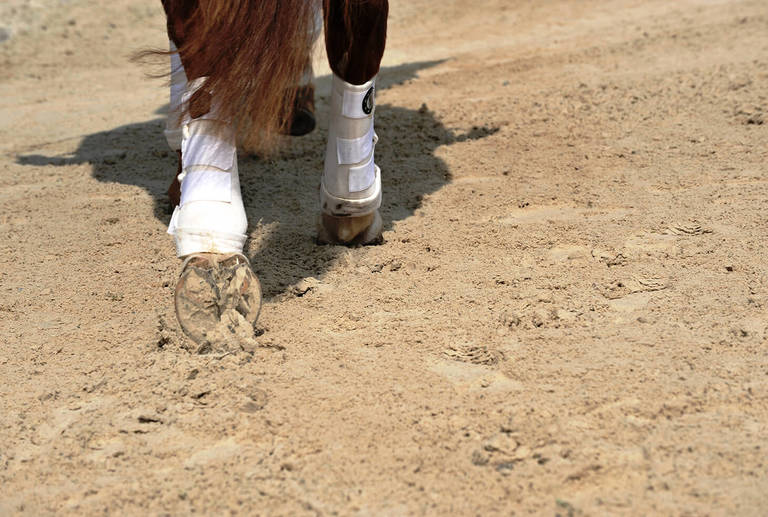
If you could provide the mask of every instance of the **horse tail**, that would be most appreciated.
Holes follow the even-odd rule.
[[[239,141],[249,150],[267,154],[275,149],[280,134],[286,132],[295,98],[297,87],[306,68],[310,63],[315,27],[315,2],[311,0],[198,0],[179,26],[174,27],[169,15],[169,31],[174,37],[189,79],[204,77],[204,82],[192,97],[186,109],[212,99],[218,118],[232,122],[237,132]],[[189,6],[191,2],[179,2]]]

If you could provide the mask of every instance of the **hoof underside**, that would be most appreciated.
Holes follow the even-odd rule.
[[[253,326],[257,319],[261,308],[261,287],[247,260],[241,255],[198,254],[187,259],[177,284],[175,294],[175,305],[177,317],[183,331],[198,344],[211,343],[227,338],[231,335],[253,335]]]

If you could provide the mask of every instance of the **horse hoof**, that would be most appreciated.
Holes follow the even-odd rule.
[[[306,109],[302,109],[300,110],[296,110],[293,115],[293,119],[290,127],[289,134],[296,137],[306,135],[312,132],[316,126],[316,120],[313,112]]]
[[[242,254],[195,254],[186,259],[175,290],[175,306],[177,318],[182,329],[186,335],[199,344],[209,341],[212,333],[224,323],[230,325],[236,320],[248,324],[251,330],[259,315],[261,307],[261,288],[258,278],[253,272],[247,259]]]
[[[325,214],[321,214],[318,226],[318,234],[317,241],[321,244],[337,244],[350,246],[361,245],[375,245],[383,243],[382,231],[383,223],[378,210],[370,214],[354,217],[337,217]]]
[[[292,118],[287,129],[288,133],[292,136],[303,136],[313,131],[316,126],[314,94],[314,85],[312,83],[296,88],[296,95],[293,108]]]

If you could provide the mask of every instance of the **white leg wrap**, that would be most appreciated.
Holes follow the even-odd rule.
[[[172,216],[168,232],[174,236],[179,258],[194,253],[242,253],[246,239],[247,221],[240,190],[234,131],[229,124],[216,118],[213,107],[210,112],[198,118],[184,120],[181,129],[182,172],[179,176],[181,188],[181,201]],[[192,81],[182,97],[182,104],[187,102],[202,81]]]
[[[381,203],[381,172],[374,162],[374,148],[378,138],[374,131],[375,89],[375,79],[361,85],[352,85],[334,75],[332,84],[329,131],[323,178],[321,182],[320,195],[321,208],[324,213],[335,216],[357,216],[369,214],[378,209]]]
[[[177,151],[181,149],[182,131],[179,122],[179,117],[181,112],[182,98],[186,89],[187,83],[187,77],[175,44],[171,40],[169,49],[173,52],[170,56],[171,66],[170,107],[166,122],[166,128],[164,133],[169,146],[172,150]]]

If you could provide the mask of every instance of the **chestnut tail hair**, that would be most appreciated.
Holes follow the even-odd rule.
[[[314,26],[314,0],[162,0],[168,19],[169,35],[176,45],[189,80],[205,77],[205,81],[192,97],[185,109],[190,116],[200,116],[209,110],[212,102],[221,118],[232,123],[237,133],[239,142],[251,151],[268,154],[274,151],[282,133],[290,123],[297,87],[306,66],[310,63]],[[170,53],[158,51],[141,52],[137,57]]]

